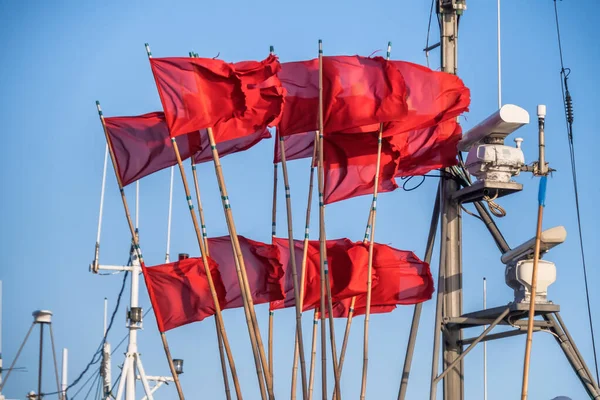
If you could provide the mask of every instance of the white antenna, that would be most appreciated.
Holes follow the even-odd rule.
[[[501,95],[502,95],[501,90],[501,30],[500,25],[501,27],[500,10],[500,0],[497,0],[497,46],[498,68],[498,108],[501,108],[502,104]]]
[[[488,342],[484,341],[483,346],[483,388],[484,392],[483,399],[487,400],[487,343]],[[483,281],[483,310],[486,310],[487,306],[487,301],[486,297],[487,297],[486,279],[484,276]],[[488,327],[484,326],[484,330]]]
[[[62,374],[61,378],[62,382],[61,387],[62,392],[60,396],[61,400],[65,400],[67,399],[66,394],[66,390],[68,386],[68,350],[67,348],[63,348],[62,357]]]
[[[135,214],[135,229],[137,230],[139,227],[139,180],[137,180],[136,183],[136,198],[135,203],[136,207]]]
[[[104,323],[103,336],[106,336],[107,332],[107,311],[108,301],[106,297],[104,299]]]

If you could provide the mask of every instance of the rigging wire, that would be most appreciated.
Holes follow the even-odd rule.
[[[560,73],[561,79],[561,90],[565,111],[566,125],[568,137],[572,177],[574,190],[580,249],[582,261],[584,280],[588,317],[590,328],[596,376],[596,381],[600,382],[599,372],[595,339],[590,303],[589,288],[587,276],[587,271],[583,241],[581,220],[577,180],[575,152],[573,138],[573,105],[571,96],[568,87],[568,80],[571,70],[564,67],[562,45],[556,0],[554,0],[554,6],[558,45],[560,58],[561,69]]]
[[[426,44],[425,49],[429,49],[429,43],[431,27],[432,18],[434,5],[436,0],[432,0],[430,9],[428,25],[426,40]],[[426,50],[425,53],[427,67],[429,68],[429,51]]]

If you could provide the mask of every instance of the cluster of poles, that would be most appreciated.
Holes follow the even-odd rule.
[[[302,399],[312,399],[315,373],[317,337],[317,326],[320,319],[322,387],[322,398],[329,398],[327,387],[327,317],[329,324],[329,339],[333,365],[334,385],[333,399],[341,400],[342,396],[340,381],[356,299],[352,298],[347,320],[343,343],[338,359],[335,336],[333,308],[327,254],[325,220],[323,159],[324,118],[323,113],[323,53],[322,40],[318,42],[319,81],[318,130],[315,134],[310,174],[304,242],[300,278],[296,263],[292,221],[290,189],[283,136],[278,138],[285,191],[290,258],[296,313],[296,328],[291,387],[291,398],[296,399],[298,367],[300,368]],[[273,380],[273,311],[269,312],[268,354],[266,353],[256,315],[226,185],[212,128],[208,126],[207,132],[227,226],[233,249],[237,277],[241,290],[244,312],[253,354],[257,378],[262,399],[274,399]],[[243,395],[213,280],[209,268],[209,252],[205,218],[195,164],[192,157],[192,170],[198,213],[194,209],[191,191],[176,139],[171,137],[172,145],[177,161],[192,222],[194,227],[215,309],[215,323],[226,397],[231,399],[231,391],[227,371],[229,367],[236,397],[242,399]],[[302,315],[305,274],[307,258],[315,163],[317,167],[319,201],[320,305],[314,310],[311,358],[308,374],[302,328]],[[368,246],[367,284],[364,326],[363,361],[360,398],[364,399],[366,395],[369,354],[368,344],[371,304],[373,259],[379,177],[376,173],[372,200],[370,205],[363,243]],[[133,222],[122,182],[119,176],[114,152],[99,102],[97,102],[98,113],[105,132],[107,147],[115,172],[128,225],[132,236],[133,246],[143,270],[145,265],[140,246],[137,224]],[[161,339],[180,400],[185,398],[175,369],[165,333],[160,331]],[[274,174],[272,236],[276,233],[278,163],[274,163]],[[170,261],[169,254],[173,180],[173,170],[172,166],[170,195],[166,262]],[[376,170],[380,169],[382,145],[383,123],[379,128]],[[387,59],[390,59],[391,43],[387,44]],[[152,53],[146,43],[147,56],[151,59]],[[196,53],[189,53],[189,57],[198,57]],[[425,262],[432,257],[429,250]]]

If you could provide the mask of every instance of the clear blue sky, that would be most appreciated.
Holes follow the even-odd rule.
[[[33,309],[52,309],[57,348],[70,348],[69,375],[73,379],[85,365],[101,339],[103,298],[108,296],[112,309],[121,280],[120,276],[95,276],[88,272],[95,242],[104,141],[93,101],[101,100],[106,115],[134,115],[161,109],[143,45],[149,41],[155,56],[179,56],[193,50],[206,57],[217,56],[232,61],[263,58],[272,44],[283,61],[316,57],[317,39],[323,39],[325,54],[370,54],[393,41],[392,57],[425,64],[424,47],[430,1],[393,1],[212,2],[108,1],[100,2],[0,2],[0,106],[5,152],[1,159],[0,278],[4,284],[3,356],[7,368],[30,324]],[[559,75],[560,71],[552,0],[519,1],[507,0],[503,2],[503,101],[526,107],[534,121],[537,103],[547,104],[547,159],[557,171],[550,180],[544,227],[566,225],[569,239],[548,256],[558,267],[558,281],[550,289],[549,297],[562,307],[563,317],[592,369],[593,360],[587,319]],[[577,151],[584,237],[587,247],[592,305],[600,335],[597,258],[599,212],[594,202],[600,195],[594,164],[600,142],[597,134],[600,79],[597,72],[600,55],[595,28],[597,2],[580,0],[559,2],[566,65],[572,69],[570,86],[575,105],[575,143]],[[496,1],[470,1],[460,25],[459,74],[471,89],[472,105],[463,125],[466,129],[496,110]],[[264,142],[247,152],[224,159],[223,165],[239,233],[257,240],[269,241],[272,174],[272,142]],[[380,195],[376,240],[423,255],[436,181],[430,178],[419,190]],[[368,399],[396,398],[413,307],[401,307],[391,314],[372,317]],[[186,358],[182,385],[189,398],[224,399],[212,319],[167,333],[174,356]],[[478,219],[464,215],[464,311],[480,309],[482,277],[488,277],[488,306],[505,304],[512,299],[496,247]],[[582,399],[586,396],[551,335],[540,333],[534,339],[530,398],[549,399],[562,394]],[[159,264],[164,260],[168,193],[168,171],[163,171],[141,181],[140,241],[148,264]],[[489,400],[519,397],[525,339],[521,336],[488,344]],[[517,179],[526,185],[523,192],[499,201],[509,215],[498,222],[510,245],[515,246],[535,235],[538,180],[525,174]],[[129,236],[114,176],[109,169],[101,250],[101,262],[116,265],[128,260]],[[428,399],[434,301],[425,303],[407,398]],[[366,196],[327,207],[327,237],[361,240],[370,199]],[[276,314],[275,387],[279,399],[288,397],[295,313],[290,309]],[[259,398],[242,311],[230,310],[224,314],[247,399]],[[199,254],[179,178],[175,188],[172,254],[184,252]],[[12,375],[5,390],[6,398],[20,398],[37,387],[37,332],[27,345],[18,364],[29,371]],[[227,234],[212,165],[199,167],[210,236]],[[346,398],[356,398],[360,389],[363,317],[355,320],[342,383]],[[153,316],[149,315],[139,338],[147,374],[169,374]],[[301,238],[308,176],[307,161],[290,162],[296,236]],[[482,398],[482,351],[479,347],[465,358],[466,399]],[[519,131],[528,163],[536,158],[537,129],[534,123]],[[122,303],[109,339],[115,345],[124,336],[124,307]],[[54,391],[50,352],[45,353],[44,391]],[[266,341],[267,305],[256,307]],[[176,399],[172,385],[157,392],[160,399]],[[113,377],[122,358],[123,347],[114,356]],[[285,215],[279,212],[279,235],[285,235]],[[437,276],[438,251],[436,246],[431,271]],[[432,67],[438,68],[439,52],[431,53]],[[305,314],[305,337],[309,336],[310,316]],[[344,326],[341,320],[336,326],[339,344]],[[434,22],[431,42],[437,42],[438,29]],[[140,302],[147,310],[149,302],[144,292]],[[133,187],[126,192],[133,203]]]

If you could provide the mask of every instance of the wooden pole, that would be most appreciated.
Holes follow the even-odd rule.
[[[312,204],[312,196],[314,184],[314,163],[316,158],[317,146],[313,145],[313,152],[310,169],[309,188],[305,224],[305,232],[303,244],[303,252],[301,268],[300,297],[300,308],[303,309],[303,301],[305,289],[306,267],[307,261],[308,245],[310,233],[310,219]],[[296,396],[297,368],[299,351],[297,334],[296,333],[295,344],[293,363],[291,393],[291,399],[295,400]],[[311,369],[314,365],[312,356],[311,358]],[[318,138],[317,134],[315,134],[315,143],[317,142]],[[307,399],[307,394],[304,394],[304,399]],[[316,330],[316,325],[314,325],[313,330]],[[316,344],[314,337],[312,342]]]
[[[343,365],[345,360],[345,356],[349,339],[349,336],[353,318],[356,299],[356,296],[353,296],[351,300],[346,323],[346,327],[345,331],[341,350],[340,355],[339,366],[339,370],[340,380],[342,375]],[[373,202],[372,202],[369,210],[369,214],[364,237],[363,244],[368,244],[370,236],[373,217]],[[334,388],[332,399],[336,399],[336,392]]]
[[[326,357],[325,328],[324,324],[325,318],[325,297],[323,292],[326,291],[327,309],[329,315],[330,337],[335,385],[339,400],[341,400],[341,396],[335,338],[334,322],[329,273],[327,258],[326,239],[324,193],[323,154],[324,117],[323,115],[323,58],[322,41],[319,40],[319,132],[318,151],[319,159],[318,168],[320,219],[320,236],[319,234],[320,248],[321,280],[321,323],[323,324],[321,328],[322,338],[323,360],[323,375],[326,376]],[[327,399],[327,393],[326,382],[323,383],[323,399]]]
[[[277,201],[278,165],[276,161],[273,164],[274,169],[273,184],[272,213],[272,245],[276,236]],[[273,365],[273,340],[274,312],[270,308],[269,313],[268,338],[269,375],[271,375],[271,379],[274,380]],[[273,55],[274,53],[274,46],[270,46],[270,54]],[[275,140],[275,146],[277,143]]]
[[[119,175],[113,148],[108,132],[100,105],[99,101],[96,102],[97,109],[104,132],[118,185],[126,217],[130,230],[135,250],[143,271],[145,269],[145,265],[139,243],[138,237],[135,230],[127,202],[122,182]],[[172,357],[169,349],[167,340],[164,332],[160,332],[163,347],[178,394],[179,400],[184,400],[184,396],[179,379],[178,373],[176,373]]]
[[[368,263],[367,282],[367,293],[364,326],[363,361],[362,382],[360,399],[364,400],[366,395],[368,364],[368,339],[371,301],[372,293],[372,277],[371,277],[373,265],[374,241],[375,236],[377,195],[378,194],[379,178],[379,173],[381,162],[383,123],[380,126],[378,137],[378,148],[376,166],[376,172],[374,186],[372,205],[372,212],[371,231],[369,243]],[[391,42],[388,42],[387,58],[389,61],[391,50]]]
[[[233,376],[237,376],[234,360],[227,336],[222,316],[222,312],[210,270],[208,256],[208,251],[201,233],[192,202],[190,190],[177,143],[175,138],[171,138],[172,145],[175,153],[183,184],[188,206],[201,252],[203,262],[212,298],[215,305],[215,319],[218,320],[217,325],[220,331],[220,335],[227,353],[231,371]],[[236,388],[236,394],[240,399],[241,393],[241,389],[238,382],[234,379],[234,385]]]
[[[315,308],[313,319],[313,328],[312,335],[311,354],[310,369],[309,378],[309,391],[308,400],[312,400],[314,383],[314,376],[316,360],[317,336],[317,327],[319,323],[318,308]]]
[[[530,360],[532,343],[533,330],[535,314],[535,300],[537,285],[537,272],[540,256],[542,226],[543,212],[545,200],[546,183],[547,177],[543,175],[540,181],[539,196],[539,201],[536,232],[536,237],[534,251],[534,255],[531,286],[530,304],[528,316],[528,324],[523,377],[521,399],[526,400],[528,395],[528,387]]]
[[[261,363],[264,359],[264,352],[262,358],[258,348],[258,344],[255,332],[255,321],[252,317],[252,308],[248,299],[250,292],[245,274],[245,269],[241,255],[241,250],[237,238],[237,234],[232,234],[231,226],[227,211],[229,208],[229,202],[224,193],[224,183],[222,183],[222,174],[218,154],[212,133],[212,128],[207,128],[207,132],[212,151],[215,168],[225,210],[226,218],[231,240],[236,271],[243,301],[245,315],[253,353],[258,381],[262,400],[266,399],[265,385],[261,368]],[[191,208],[191,213],[198,241],[201,246],[201,250],[204,248],[195,214]],[[185,190],[189,205],[193,208],[189,194],[189,190]],[[185,173],[180,163],[180,169],[182,172],[182,179],[186,180]],[[173,140],[174,147],[178,153],[177,143]],[[146,45],[149,57],[152,57],[147,44]],[[220,327],[225,327],[221,319]],[[224,343],[227,336],[223,335]],[[204,257],[206,251],[202,251]],[[264,371],[267,371],[263,364]],[[187,188],[187,183],[183,185]]]
[[[303,340],[302,331],[302,296],[299,287],[301,284],[298,279],[295,256],[295,245],[293,235],[292,212],[291,196],[289,182],[285,152],[285,146],[283,137],[279,136],[280,151],[285,190],[287,218],[288,232],[288,236],[293,283],[293,287],[295,299],[296,319],[296,334],[299,351],[302,382],[302,387],[303,399],[306,399],[307,391],[307,384],[306,367]]]
[[[202,234],[207,257],[210,256],[207,233],[206,230],[206,224],[201,199],[199,184],[196,167],[193,155],[191,158],[191,164],[198,209],[202,231]],[[225,358],[224,349],[219,320],[215,317],[215,324],[218,342],[219,353],[221,364],[224,386],[226,396],[227,400],[231,400],[231,394],[229,385],[229,381],[227,373],[227,368]],[[231,374],[234,382],[238,380],[237,374],[236,372]]]
[[[215,170],[220,190],[225,215],[236,260],[236,268],[238,271],[238,277],[241,277],[240,282],[242,297],[245,298],[245,307],[250,315],[251,320],[248,324],[251,338],[255,338],[257,345],[259,354],[257,368],[261,363],[264,374],[270,399],[274,399],[272,381],[268,367],[268,361],[265,355],[264,347],[262,341],[259,327],[257,321],[250,289],[247,278],[245,265],[234,221],[221,167],[220,160],[213,134],[212,128],[207,128],[210,146],[211,146]]]

